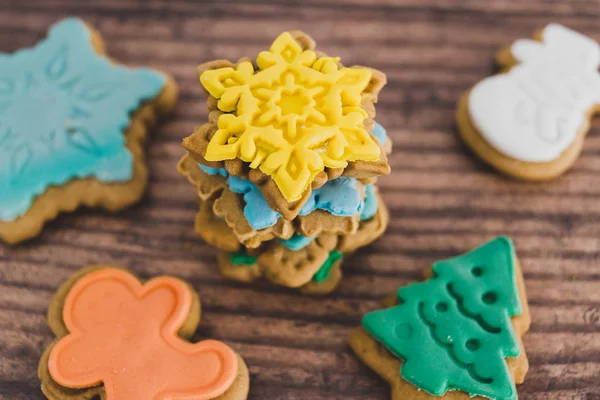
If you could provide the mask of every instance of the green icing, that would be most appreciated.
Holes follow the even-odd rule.
[[[508,238],[500,237],[464,255],[435,263],[433,267],[433,278],[424,282],[413,284],[398,290],[398,306],[372,312],[364,316],[362,324],[371,335],[404,361],[400,372],[403,378],[425,391],[438,396],[444,395],[447,390],[461,390],[472,396],[478,395],[497,400],[517,400],[517,392],[504,358],[519,356],[519,345],[511,324],[510,317],[521,313],[522,309],[519,299],[515,275],[515,255],[512,243]]]
[[[315,275],[313,276],[312,280],[317,283],[319,283],[327,279],[329,275],[332,268],[336,262],[343,258],[343,254],[337,251],[331,251],[327,259],[322,265]]]
[[[247,254],[246,252],[242,251],[243,252],[232,253],[230,258],[231,264],[238,266],[245,266],[243,265],[249,266],[254,265],[256,264],[257,258],[253,256]]]

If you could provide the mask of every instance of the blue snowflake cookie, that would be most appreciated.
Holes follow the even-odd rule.
[[[2,224],[15,223],[31,209],[37,197],[44,194],[50,187],[59,187],[75,179],[93,178],[104,184],[131,181],[134,175],[134,156],[127,146],[126,131],[130,124],[130,115],[144,103],[156,99],[168,83],[167,75],[145,68],[132,69],[112,62],[93,46],[99,40],[83,21],[70,17],[59,22],[50,28],[48,37],[32,48],[24,49],[11,54],[0,53],[0,236],[10,241],[3,233]]]

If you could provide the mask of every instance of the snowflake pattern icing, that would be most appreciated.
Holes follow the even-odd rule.
[[[346,168],[348,161],[374,161],[380,157],[380,148],[365,128],[364,122],[369,116],[361,106],[362,95],[371,81],[372,71],[367,68],[343,68],[338,65],[339,58],[318,57],[313,50],[304,50],[291,34],[287,32],[279,36],[268,51],[261,52],[257,58],[257,71],[249,61],[239,63],[236,68],[227,67],[203,72],[200,78],[202,84],[212,96],[218,99],[218,108],[225,113],[218,118],[218,129],[210,141],[205,156],[207,161],[218,161],[239,158],[272,177],[285,198],[289,201],[297,201],[318,173],[327,168]]]
[[[103,182],[129,181],[133,175],[134,157],[127,148],[124,133],[130,122],[129,113],[136,110],[142,102],[158,95],[166,84],[166,76],[145,68],[132,69],[114,64],[96,52],[91,43],[91,32],[80,19],[68,18],[51,27],[48,37],[32,48],[18,51],[12,54],[0,54],[0,221],[11,221],[26,213],[35,198],[51,186],[64,184],[72,179],[93,177]]]

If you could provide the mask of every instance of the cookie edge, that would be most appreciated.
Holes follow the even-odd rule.
[[[503,154],[485,140],[471,119],[469,108],[469,96],[473,86],[462,95],[459,101],[455,117],[459,135],[467,147],[482,161],[504,174],[520,180],[541,182],[556,179],[570,169],[578,159],[582,151],[584,140],[591,128],[593,118],[600,113],[600,104],[587,110],[584,121],[577,131],[577,135],[573,142],[561,153],[559,157],[551,161],[537,163],[518,160]],[[519,63],[512,54],[510,45],[501,49],[496,53],[495,62],[501,69],[499,73],[488,76],[483,79],[507,73]],[[542,42],[543,29],[538,29],[531,38],[534,40]]]
[[[38,377],[41,383],[41,391],[51,400],[74,400],[91,399],[98,395],[103,400],[107,398],[102,385],[95,386],[83,389],[74,389],[61,386],[53,380],[48,369],[48,359],[55,344],[69,333],[62,318],[62,313],[66,299],[71,290],[79,280],[91,273],[106,269],[117,269],[129,273],[144,284],[148,281],[141,279],[129,269],[114,265],[91,265],[83,268],[71,275],[59,288],[52,297],[47,316],[47,320],[55,338],[45,349],[41,357],[38,367]],[[191,339],[200,323],[201,319],[201,302],[197,291],[187,282],[177,277],[173,277],[186,285],[192,296],[192,303],[186,318],[178,332],[178,336],[187,341]],[[249,388],[249,372],[244,359],[235,351],[238,361],[238,366],[235,380],[225,392],[213,400],[237,400],[246,398]],[[170,275],[161,275],[155,278],[168,276]]]
[[[145,192],[148,180],[148,173],[143,146],[149,130],[161,119],[171,113],[175,107],[178,95],[178,87],[174,79],[167,73],[158,71],[165,79],[165,85],[159,94],[150,100],[143,103],[130,115],[130,122],[123,134],[126,140],[126,146],[133,156],[133,176],[128,182],[104,183],[96,178],[72,179],[63,185],[47,187],[45,191],[36,197],[27,211],[13,221],[0,221],[0,240],[12,245],[34,238],[41,233],[46,223],[56,218],[60,213],[73,211],[81,206],[100,207],[113,212],[129,207],[139,201]],[[98,55],[113,61],[106,52],[104,40],[99,32],[85,21],[85,26],[90,32],[90,43]]]
[[[391,388],[391,400],[399,400],[409,398],[415,400],[430,400],[439,399],[466,400],[471,398],[468,393],[460,391],[448,391],[442,396],[435,396],[423,391],[411,383],[403,379],[400,373],[403,362],[367,333],[368,332],[360,325],[352,330],[349,339],[349,344],[356,355],[363,363],[388,382]],[[530,329],[531,318],[523,274],[518,258],[515,258],[515,271],[516,283],[522,307],[522,313],[511,317],[511,323],[519,344],[520,352],[519,357],[507,357],[506,361],[513,380],[516,385],[523,383],[529,367],[529,363],[522,338],[525,333]],[[384,306],[389,307],[395,305],[395,293],[384,298]],[[431,267],[423,273],[426,277],[431,274]]]

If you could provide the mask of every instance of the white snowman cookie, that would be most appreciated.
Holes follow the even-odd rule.
[[[518,178],[530,180],[549,180],[565,172],[575,161],[579,154],[593,114],[600,111],[600,45],[590,38],[557,24],[549,24],[536,36],[537,40],[525,39],[517,40],[511,47],[500,52],[496,59],[503,69],[502,73],[482,80],[463,96],[458,106],[457,119],[460,134],[466,144],[482,159],[504,173]]]

